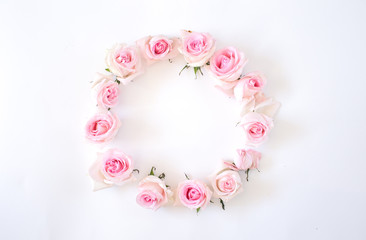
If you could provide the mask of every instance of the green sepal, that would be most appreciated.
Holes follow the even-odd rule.
[[[219,199],[223,210],[225,210],[225,205],[222,199],[220,197]]]
[[[150,171],[149,175],[155,176],[154,175],[154,171],[157,169],[153,166]]]

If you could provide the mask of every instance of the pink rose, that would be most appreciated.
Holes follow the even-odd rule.
[[[212,195],[212,191],[207,187],[207,185],[201,182],[193,180],[185,180],[178,185],[177,190],[177,201],[178,201],[186,207],[190,208],[191,209],[205,208],[208,203],[210,200]]]
[[[99,84],[97,92],[97,100],[98,106],[106,108],[109,108],[115,106],[118,102],[119,90],[118,83],[117,83],[113,81],[104,81],[103,83]]]
[[[247,60],[242,52],[238,52],[236,48],[232,47],[228,47],[218,51],[211,57],[210,62],[209,70],[211,74],[217,81],[217,85],[224,89],[230,89],[234,87],[237,83],[236,81],[238,80],[247,61]]]
[[[111,72],[116,75],[118,80],[122,82],[124,85],[127,84],[137,76],[143,72],[142,65],[142,60],[137,48],[134,46],[128,46],[124,44],[116,44],[112,49],[108,50],[106,57],[106,64]]]
[[[280,103],[273,98],[267,98],[262,92],[258,92],[253,95],[254,96],[247,97],[243,99],[243,106],[241,114],[241,116],[243,116],[248,113],[253,112],[255,112],[263,114],[271,118],[273,118],[278,111],[281,105]]]
[[[136,42],[140,49],[140,51],[149,64],[151,64],[159,60],[165,60],[173,58],[178,54],[179,40],[178,38],[174,38],[170,39],[164,36],[158,35],[160,36],[155,36],[153,37],[149,36],[141,39]]]
[[[256,169],[258,168],[258,165],[261,158],[261,153],[257,151],[250,149],[247,150],[243,149],[238,149],[237,151],[238,155],[235,159],[234,161],[235,165],[239,170]]]
[[[270,131],[273,126],[273,120],[267,116],[266,115],[254,112],[249,112],[242,118],[239,124],[240,127],[242,127],[245,133],[246,139],[246,144],[249,146],[257,146],[264,142],[267,138]]]
[[[239,101],[242,101],[245,97],[249,97],[254,95],[255,93],[260,92],[264,87],[266,82],[265,78],[259,73],[257,72],[253,72],[246,75],[239,80],[237,82],[233,90],[235,98]]]
[[[182,45],[179,49],[180,53],[183,55],[189,66],[194,67],[200,67],[207,63],[215,50],[215,41],[210,34],[206,33],[201,33],[183,30],[182,33]]]
[[[131,159],[125,154],[117,149],[111,149],[102,154],[99,154],[96,162],[91,166],[89,170],[89,174],[94,181],[94,191],[107,187],[112,186],[113,184],[117,185],[121,185],[127,181],[132,179],[135,177],[132,175],[133,169],[133,164]]]
[[[155,210],[164,205],[169,202],[168,201],[168,200],[172,193],[171,192],[166,186],[164,182],[159,178],[155,176],[150,175],[141,180],[139,184],[139,193],[136,198],[137,203],[143,207],[146,208]]]
[[[242,186],[241,180],[240,176],[238,172],[230,169],[224,169],[216,174],[212,179],[211,182],[214,192],[214,197],[219,198],[226,202],[232,198],[242,190],[241,188]]]
[[[87,122],[86,127],[86,138],[94,142],[100,143],[108,141],[112,139],[116,134],[120,126],[120,122],[116,115],[112,114],[109,110],[107,113],[99,113],[95,115]]]

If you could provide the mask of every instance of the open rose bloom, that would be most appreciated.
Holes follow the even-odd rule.
[[[209,67],[207,67],[210,73],[216,81],[216,85],[221,88],[225,90],[226,89],[232,89],[237,83],[237,81],[242,73],[244,67],[247,61],[246,57],[245,57],[244,53],[240,52],[234,47],[227,47],[216,52],[211,58]]]
[[[228,201],[238,194],[242,189],[242,185],[240,176],[238,172],[234,170],[226,168],[220,171],[212,177],[211,178],[211,184],[213,188],[214,192],[213,196],[217,198],[221,198],[222,200],[226,202]]]
[[[109,69],[117,78],[120,81],[125,85],[132,81],[136,77],[142,73],[143,73],[143,62],[141,56],[137,47],[133,46],[128,46],[125,44],[116,44],[113,48],[108,50],[105,61]]]
[[[136,198],[137,203],[142,207],[155,210],[168,203],[169,198],[171,198],[172,194],[172,193],[166,186],[164,182],[164,181],[157,177],[152,175],[150,175],[141,180],[139,184],[139,192]]]
[[[271,129],[272,129],[273,125],[273,120],[267,116],[266,115],[254,112],[250,112],[250,113],[245,114],[242,118],[238,126],[242,128],[244,132],[244,134],[246,138],[246,145],[255,147],[263,143],[267,138]]]
[[[108,141],[114,138],[121,124],[117,116],[113,114],[109,111],[105,112],[107,113],[98,113],[91,118],[87,123],[85,128],[86,134],[86,138],[93,142],[98,143],[103,143]]]
[[[171,59],[177,56],[178,52],[178,48],[180,44],[180,40],[177,38],[168,38],[162,35],[156,36],[148,36],[141,39],[136,42],[136,43],[139,48],[141,53],[149,65],[157,61]]]
[[[178,185],[177,190],[176,203],[180,203],[186,207],[192,209],[205,208],[209,202],[211,198],[212,194],[212,192],[207,185],[199,181],[193,180],[185,180]]]
[[[130,180],[134,180],[133,171],[133,163],[130,157],[129,157],[118,149],[111,149],[103,153],[99,154],[97,159],[89,169],[89,173],[90,177],[94,180],[94,191],[115,185],[121,185]]]
[[[206,33],[201,33],[183,30],[181,34],[182,39],[182,43],[180,47],[179,46],[179,51],[184,57],[187,62],[188,66],[195,67],[200,67],[207,63],[213,54],[215,50],[215,41],[210,34]]]
[[[114,106],[118,103],[119,93],[119,88],[118,83],[114,81],[113,81],[108,80],[104,81],[98,85],[97,94],[97,102],[99,107],[106,108],[106,109]]]

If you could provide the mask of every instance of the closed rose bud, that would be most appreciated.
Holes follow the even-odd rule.
[[[239,79],[233,90],[235,98],[239,101],[242,101],[244,98],[252,96],[256,93],[262,91],[265,85],[266,81],[264,77],[261,73],[255,72],[254,72],[246,74],[243,78]]]

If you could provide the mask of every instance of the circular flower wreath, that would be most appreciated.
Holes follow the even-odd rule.
[[[96,95],[99,111],[86,124],[86,138],[95,143],[104,143],[113,139],[120,126],[120,121],[117,116],[110,111],[118,102],[120,84],[126,85],[143,72],[145,67],[159,61],[173,59],[179,53],[183,55],[187,63],[182,70],[192,68],[196,77],[202,73],[203,68],[210,74],[215,82],[215,86],[224,93],[242,103],[242,109],[239,121],[236,126],[241,129],[245,140],[242,149],[237,149],[237,156],[233,162],[223,162],[222,167],[210,177],[210,186],[206,185],[203,181],[190,179],[185,173],[187,180],[180,182],[173,193],[173,189],[164,182],[165,174],[155,175],[156,168],[152,167],[149,175],[140,181],[138,187],[137,203],[143,207],[155,210],[171,201],[176,205],[182,205],[198,212],[206,207],[209,202],[213,202],[211,198],[219,199],[223,209],[226,209],[224,203],[236,196],[242,189],[242,181],[238,171],[244,171],[248,182],[248,174],[250,169],[258,169],[261,153],[253,149],[264,142],[273,126],[273,118],[280,106],[279,102],[265,96],[262,91],[266,83],[265,77],[258,72],[254,72],[243,74],[243,69],[247,61],[244,53],[233,47],[228,47],[215,51],[215,41],[210,34],[182,30],[180,38],[172,38],[161,35],[145,37],[137,41],[135,45],[117,44],[107,51],[105,62],[107,66],[106,70],[109,74],[98,74],[98,78],[93,82],[92,86],[96,91]],[[97,159],[89,169],[89,175],[94,181],[94,191],[115,185],[119,186],[135,179],[139,171],[133,167],[133,160],[127,155],[118,149],[110,149],[102,153],[99,153]]]

